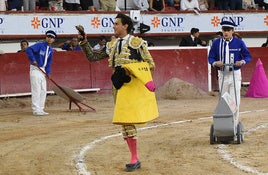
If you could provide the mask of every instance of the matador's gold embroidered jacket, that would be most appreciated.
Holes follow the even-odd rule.
[[[93,51],[92,47],[90,45],[87,41],[85,42],[81,42],[80,45],[88,60],[91,61],[97,61],[108,57],[109,55],[109,66],[113,68],[117,66],[120,66],[126,64],[140,62],[148,62],[149,65],[151,70],[153,70],[155,66],[154,62],[150,53],[148,50],[147,42],[142,39],[143,38],[137,37],[132,36],[134,35],[129,35],[127,42],[123,45],[122,50],[120,54],[118,54],[118,50],[117,48],[119,40],[120,39],[114,39],[109,42],[107,42],[106,46],[106,50]]]

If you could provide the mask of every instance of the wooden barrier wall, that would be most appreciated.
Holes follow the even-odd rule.
[[[112,85],[110,79],[112,70],[108,66],[108,58],[95,62],[90,63],[81,51],[71,51],[67,52],[55,52],[52,65],[52,71],[51,78],[61,86],[67,86],[73,89],[79,89],[100,88],[101,90],[110,92]],[[165,82],[174,77],[176,77],[195,85],[203,90],[208,91],[208,75],[207,52],[207,48],[185,49],[168,49],[164,48],[162,49],[152,50],[150,51],[156,63],[156,69],[153,73],[153,77],[157,87],[162,86]],[[29,62],[25,53],[9,53],[0,55],[0,95],[4,95],[30,92],[29,71]],[[251,63],[245,66],[242,71],[243,79],[244,82],[249,82],[253,73],[257,59],[261,58],[267,75],[268,55],[268,48],[250,48],[253,59]],[[217,89],[217,85],[215,72],[212,70],[212,90]],[[48,90],[51,90],[53,83],[49,82],[48,85]]]

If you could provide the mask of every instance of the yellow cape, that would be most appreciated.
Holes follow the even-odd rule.
[[[148,81],[152,81],[152,77],[148,63],[144,62],[139,63],[133,63],[122,66],[127,69],[131,72],[131,81],[128,83],[124,83],[124,85],[118,90],[117,94],[115,107],[114,112],[113,123],[118,124],[143,124],[154,119],[158,117],[158,109],[155,96],[155,93],[150,91],[144,86]]]

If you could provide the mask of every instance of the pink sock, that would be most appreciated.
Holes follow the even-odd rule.
[[[126,141],[128,145],[131,155],[130,165],[131,164],[135,164],[138,160],[137,145],[137,139],[136,139],[129,137],[125,139],[127,140]]]

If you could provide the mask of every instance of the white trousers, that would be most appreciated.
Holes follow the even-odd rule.
[[[241,75],[241,71],[240,69],[238,70],[232,71],[228,71],[222,72],[224,71],[218,71],[218,78],[219,88],[222,95],[226,92],[228,92],[231,98],[232,98],[235,103],[237,98],[237,106],[239,109],[240,102],[240,98],[241,82],[242,78]],[[234,80],[233,77],[233,72],[234,74]],[[222,86],[222,81],[224,82]],[[223,77],[224,75],[224,79],[223,81]],[[235,96],[236,93],[236,97]]]
[[[35,112],[41,112],[44,110],[46,98],[47,87],[46,82],[46,78],[43,72],[42,72],[35,66],[31,65],[30,68],[30,81],[31,85],[32,103],[32,111]]]

